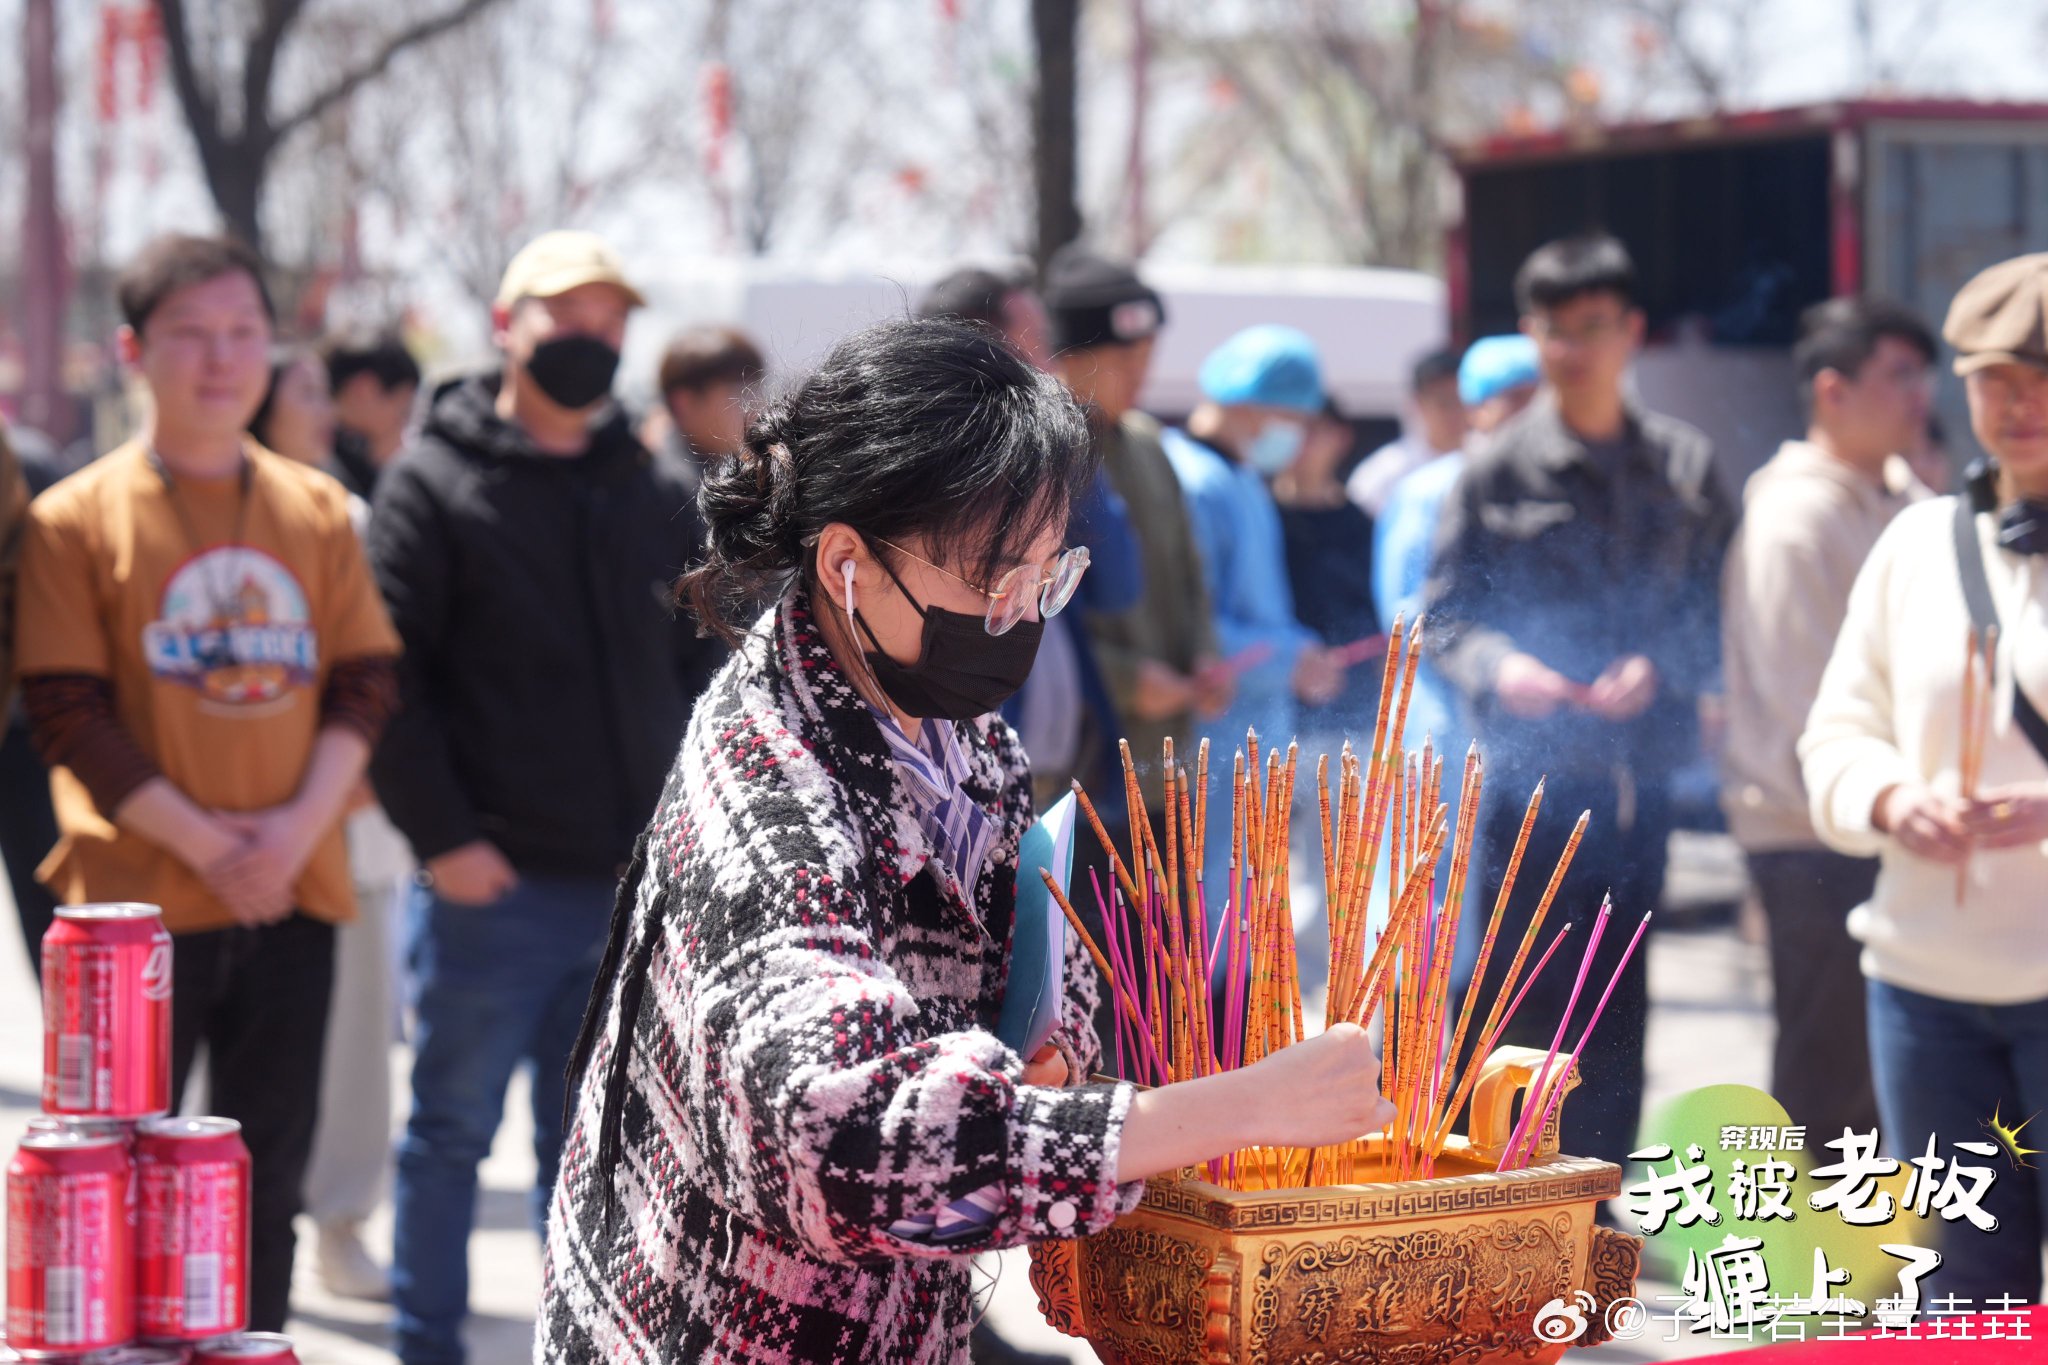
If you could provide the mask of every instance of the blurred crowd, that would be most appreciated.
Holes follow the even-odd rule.
[[[1660,903],[1679,772],[1709,753],[1768,928],[1778,1026],[1774,1094],[1819,1135],[1882,1128],[1887,1151],[2048,1107],[2048,939],[2028,917],[2048,822],[2048,768],[2023,717],[1992,724],[1981,775],[1965,772],[1958,716],[1975,579],[2005,623],[1990,663],[1992,710],[2017,717],[2048,680],[2035,492],[2048,499],[2048,257],[2006,263],[1965,289],[1946,325],[1989,464],[1960,493],[1929,409],[1939,343],[1927,322],[1882,299],[1836,298],[1807,314],[1792,363],[1809,421],[1733,497],[1705,436],[1639,402],[1628,378],[1645,326],[1627,250],[1598,234],[1543,246],[1516,278],[1521,331],[1415,358],[1405,433],[1370,451],[1326,390],[1316,343],[1290,326],[1248,327],[1207,357],[1194,410],[1166,422],[1138,406],[1168,303],[1132,265],[1070,245],[1037,276],[963,268],[932,287],[918,311],[984,325],[1061,380],[1087,416],[1100,463],[1067,528],[1090,562],[1073,610],[1050,620],[1027,684],[1003,709],[1030,757],[1041,806],[1081,780],[1123,828],[1120,739],[1141,762],[1208,737],[1226,764],[1248,729],[1315,754],[1370,736],[1389,631],[1427,622],[1404,742],[1457,757],[1475,740],[1488,767],[1477,896],[1497,886],[1540,779],[1530,850],[1546,871],[1582,810],[1592,819],[1551,921],[1589,923],[1605,894],[1632,913]],[[229,240],[175,236],[152,243],[120,277],[120,354],[150,396],[133,438],[61,480],[36,441],[1,442],[13,706],[0,762],[0,846],[31,947],[64,901],[153,901],[175,936],[176,1088],[205,1054],[210,1110],[241,1120],[255,1163],[252,1326],[284,1325],[299,1214],[316,1227],[314,1272],[333,1292],[394,1302],[399,1357],[411,1365],[459,1361],[477,1180],[516,1069],[530,1068],[539,1220],[561,1155],[564,1069],[604,953],[616,889],[699,694],[727,656],[677,605],[672,585],[700,554],[702,471],[746,444],[769,372],[759,348],[730,326],[693,326],[665,347],[650,413],[615,399],[622,343],[641,296],[618,253],[589,233],[552,232],[522,249],[487,306],[500,364],[431,387],[397,335],[281,340],[260,263]],[[1563,1120],[1565,1151],[1625,1162],[1641,1108],[1648,954],[1630,960]],[[1956,1254],[1945,1290],[2039,1294],[2043,1194],[2021,1171],[2000,1180],[2003,1253]],[[1503,1041],[1542,1047],[1567,1000],[1547,976]],[[387,1066],[401,1029],[413,1052],[409,1100],[394,1153]],[[1209,904],[1226,901],[1228,821],[1212,819]],[[1483,913],[1466,915],[1455,989],[1480,972]],[[362,1235],[387,1192],[396,1209],[389,1268]],[[1501,935],[1520,936],[1534,895],[1510,903]],[[1593,976],[1622,961],[1616,934]]]

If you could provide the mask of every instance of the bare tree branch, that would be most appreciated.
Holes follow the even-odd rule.
[[[496,4],[500,0],[462,0],[459,4],[440,14],[417,22],[391,35],[364,61],[312,98],[296,112],[278,119],[274,125],[276,136],[280,139],[301,126],[318,118],[329,109],[347,100],[366,84],[375,79],[404,51],[459,27]],[[298,0],[271,0],[275,4],[297,5]]]
[[[218,112],[213,92],[199,77],[194,58],[194,48],[184,0],[159,0],[159,9],[164,28],[174,89],[196,135],[203,128],[209,132],[216,131]],[[202,144],[201,153],[203,158],[207,150]]]
[[[302,16],[304,0],[264,0],[257,29],[249,43],[243,67],[242,132],[246,150],[262,155],[290,130],[271,124],[269,101],[279,53],[286,35]]]
[[[169,54],[173,87],[196,146],[209,191],[230,232],[262,250],[262,199],[274,152],[294,132],[344,103],[387,68],[396,55],[467,23],[499,0],[466,0],[431,18],[413,23],[387,38],[368,58],[287,117],[273,117],[270,100],[283,50],[305,18],[307,0],[261,0],[254,8],[255,24],[242,43],[239,92],[230,91],[225,73],[231,64],[217,53],[210,78],[201,74],[197,54],[203,45],[195,30],[193,8],[186,0],[161,0],[159,8]],[[223,2],[211,6],[205,48],[218,49],[227,42],[229,11],[247,12]],[[231,93],[239,93],[241,107],[231,128],[223,103]]]

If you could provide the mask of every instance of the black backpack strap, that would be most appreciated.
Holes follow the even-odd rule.
[[[1979,499],[1966,493],[1957,497],[1954,524],[1954,540],[1963,595],[1973,624],[1980,634],[2000,626],[1996,607],[1991,592],[1975,522]],[[2014,722],[2042,758],[2048,762],[2048,723],[2014,679]]]

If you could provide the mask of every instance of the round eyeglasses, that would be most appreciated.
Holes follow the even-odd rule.
[[[1091,560],[1086,546],[1072,546],[1061,553],[1047,572],[1032,564],[1020,565],[1006,572],[991,588],[984,588],[958,574],[877,536],[878,542],[973,589],[988,601],[983,623],[988,634],[995,637],[1006,633],[1023,620],[1035,596],[1041,618],[1050,619],[1069,604]]]

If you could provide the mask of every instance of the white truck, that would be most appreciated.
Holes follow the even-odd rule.
[[[1445,343],[1449,319],[1443,283],[1418,272],[1353,268],[1180,266],[1142,265],[1143,276],[1166,300],[1168,323],[1159,340],[1143,405],[1163,418],[1177,420],[1196,406],[1198,368],[1213,347],[1244,326],[1275,321],[1301,327],[1321,348],[1328,389],[1342,411],[1360,427],[1364,449],[1375,436],[1390,435],[1404,408],[1410,367],[1422,354]],[[754,260],[690,259],[657,273],[645,284],[653,326],[636,322],[625,370],[635,376],[652,376],[659,348],[674,329],[696,322],[725,322],[741,327],[762,347],[776,379],[800,374],[849,330],[887,317],[908,315],[928,286],[952,267],[952,263],[902,262],[842,269]]]
[[[2048,106],[1919,100],[1868,100],[1688,120],[1499,137],[1468,147],[1457,158],[1464,210],[1448,239],[1447,271],[1452,330],[1463,340],[1513,328],[1512,275],[1529,252],[1547,240],[1597,227],[1626,242],[1642,277],[1651,339],[1635,373],[1648,404],[1693,422],[1712,435],[1732,492],[1783,438],[1804,429],[1788,357],[1800,310],[1826,297],[1875,291],[1911,305],[1937,330],[1958,285],[1991,262],[2048,247]],[[1960,387],[1943,364],[1937,400],[1955,460],[1974,454]]]

